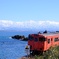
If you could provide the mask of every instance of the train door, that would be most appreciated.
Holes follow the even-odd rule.
[[[51,46],[53,46],[53,38],[51,38]]]
[[[51,46],[51,38],[47,38],[47,45],[46,49],[48,50]]]

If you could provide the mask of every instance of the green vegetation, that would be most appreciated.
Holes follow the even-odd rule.
[[[54,46],[56,47],[52,47],[47,51],[42,53],[44,54],[40,56],[35,55],[35,59],[59,59],[59,46]]]

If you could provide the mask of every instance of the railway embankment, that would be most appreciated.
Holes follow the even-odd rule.
[[[22,57],[17,59],[59,59],[59,46],[54,46],[56,47],[52,47],[47,51],[42,53],[44,54],[40,55],[36,55],[27,57]]]

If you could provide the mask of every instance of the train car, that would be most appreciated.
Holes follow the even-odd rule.
[[[45,33],[43,34],[29,34],[28,39],[28,44],[30,47],[30,53],[39,52],[47,51],[51,46],[54,47],[55,45],[59,46],[59,33]]]

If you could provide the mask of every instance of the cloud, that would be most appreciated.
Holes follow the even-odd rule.
[[[3,30],[8,29],[15,29],[15,30],[19,29],[24,30],[24,29],[27,30],[33,29],[32,30],[34,29],[35,30],[46,30],[44,29],[51,30],[59,30],[59,22],[55,21],[37,21],[31,20],[19,22],[12,21],[6,20],[0,20],[0,30],[5,29]]]

